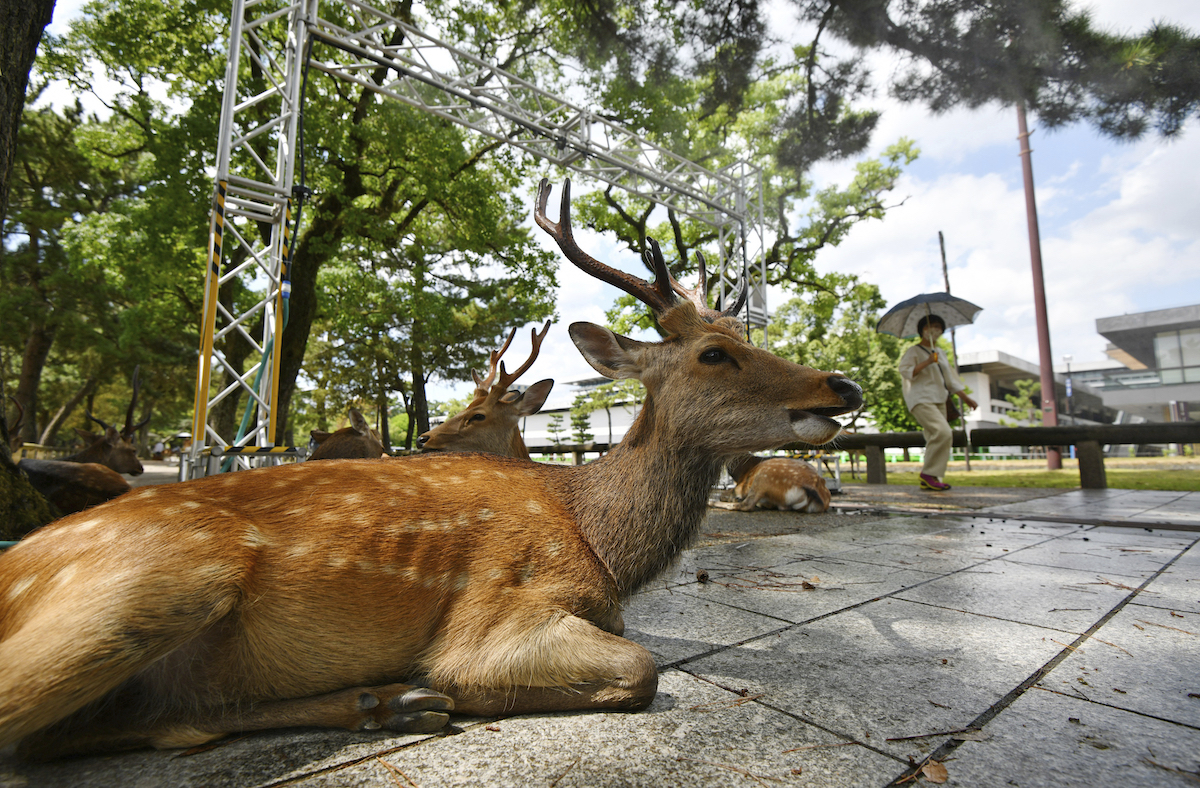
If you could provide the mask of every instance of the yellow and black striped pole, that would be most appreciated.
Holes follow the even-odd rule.
[[[222,250],[225,219],[225,201],[228,182],[223,180],[218,182],[214,197],[210,226],[210,242],[207,259],[202,322],[200,329],[200,345],[192,431],[193,446],[199,449],[207,443],[207,411],[219,284],[222,259]]]

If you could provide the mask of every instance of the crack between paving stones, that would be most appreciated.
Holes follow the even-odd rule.
[[[1062,662],[1136,598],[1151,583],[1166,571],[1200,540],[1196,540],[1190,545],[1182,549],[1149,578],[1122,600],[1084,632],[1020,684],[978,716],[963,727],[980,730],[1031,688],[1051,673]],[[952,738],[942,744],[924,760],[943,762],[963,743]],[[919,767],[907,769],[891,781],[885,788],[901,785],[912,780],[919,771]]]
[[[756,697],[746,701],[771,710],[841,739],[841,743],[856,745],[903,764],[907,763],[907,759],[863,741],[849,734],[826,726],[816,721],[794,712],[774,705]],[[682,667],[675,667],[681,672],[701,681],[740,697],[739,691],[723,685],[709,678],[692,672]],[[839,743],[829,745],[834,746]]]
[[[1047,687],[1033,685],[1030,689],[1042,691],[1077,700],[1081,700],[1098,705],[1150,719],[1194,730],[1200,731],[1200,725],[1195,725],[1166,718],[1134,709],[1085,697],[1079,694],[1070,694]]]

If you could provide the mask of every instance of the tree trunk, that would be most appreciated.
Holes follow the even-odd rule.
[[[6,216],[9,190],[9,177],[13,163],[19,125],[24,106],[29,74],[45,27],[50,23],[56,0],[0,0],[0,30],[5,31],[0,37],[0,216]]]
[[[90,377],[71,398],[63,404],[55,415],[47,424],[42,432],[38,442],[42,445],[51,445],[55,439],[58,431],[84,398],[94,393],[99,381],[97,377]]]

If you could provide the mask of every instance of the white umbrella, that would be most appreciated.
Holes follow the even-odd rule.
[[[970,324],[983,308],[963,299],[944,293],[928,293],[919,295],[901,302],[888,311],[878,322],[876,328],[877,332],[890,334],[903,338],[917,336],[917,323],[924,317],[934,314],[944,321],[946,328]]]

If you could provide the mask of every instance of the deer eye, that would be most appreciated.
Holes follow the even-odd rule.
[[[476,413],[469,418],[469,422],[480,422],[486,419],[486,415],[482,413]]]
[[[701,354],[699,359],[701,363],[713,365],[722,363],[731,359],[724,351],[719,348],[711,348],[706,350]]]

